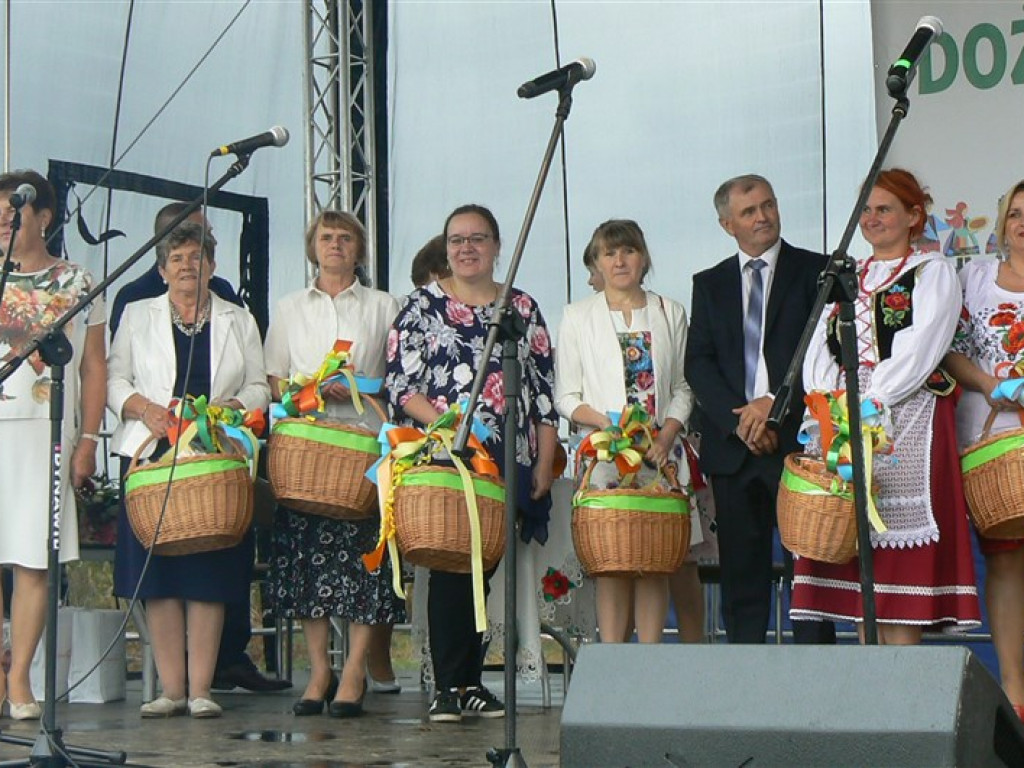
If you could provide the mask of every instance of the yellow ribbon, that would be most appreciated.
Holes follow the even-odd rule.
[[[442,449],[446,450],[462,481],[470,529],[470,551],[475,623],[477,631],[484,632],[487,627],[483,574],[482,537],[477,499],[470,471],[453,449],[453,442],[461,411],[459,404],[455,404],[422,432],[414,427],[397,427],[388,431],[387,435],[391,450],[384,457],[377,468],[377,489],[381,513],[378,540],[374,550],[362,556],[366,568],[371,571],[378,569],[386,547],[392,566],[394,592],[400,597],[406,597],[401,582],[401,569],[396,537],[394,506],[395,491],[401,485],[404,472],[413,467],[429,464]],[[474,452],[471,463],[478,474],[498,476],[497,467],[478,438],[471,434],[469,446]]]

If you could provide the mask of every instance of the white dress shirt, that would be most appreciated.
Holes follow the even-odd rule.
[[[288,294],[278,302],[265,340],[265,356],[268,375],[286,379],[297,372],[314,374],[338,339],[353,341],[350,360],[357,373],[370,377],[382,377],[384,373],[387,334],[399,310],[399,303],[389,294],[363,286],[357,281],[333,297],[313,286]]]

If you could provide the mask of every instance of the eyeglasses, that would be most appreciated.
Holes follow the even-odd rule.
[[[491,234],[478,233],[467,236],[452,236],[447,239],[447,244],[452,247],[458,248],[468,243],[475,247],[481,245],[486,242],[491,238]]]

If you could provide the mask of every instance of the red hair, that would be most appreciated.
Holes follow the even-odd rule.
[[[927,206],[932,203],[932,198],[922,187],[914,175],[906,170],[897,168],[880,171],[875,183],[875,187],[882,189],[894,195],[909,212],[916,208],[921,212],[918,221],[912,226],[909,234],[911,242],[918,240],[923,234],[927,215]]]

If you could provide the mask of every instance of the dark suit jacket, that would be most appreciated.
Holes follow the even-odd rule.
[[[742,288],[737,254],[694,276],[691,319],[685,356],[685,373],[698,401],[696,423],[701,435],[701,466],[708,474],[725,475],[737,473],[749,453],[747,446],[734,434],[739,420],[731,411],[745,404],[744,385],[745,381]],[[783,240],[768,299],[764,333],[764,353],[771,391],[775,392],[782,382],[808,319],[817,293],[817,277],[826,265],[826,257],[790,245]],[[765,458],[767,471],[781,473],[784,455],[799,449],[796,436],[803,414],[803,388],[799,378],[793,394],[791,411],[779,430],[779,451]]]

